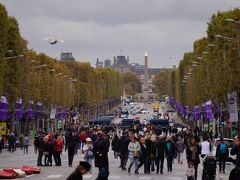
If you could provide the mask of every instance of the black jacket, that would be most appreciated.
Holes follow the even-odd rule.
[[[236,155],[236,161],[235,165],[238,167],[240,167],[240,145],[234,145],[230,152],[231,155]]]
[[[75,170],[75,171],[70,174],[67,179],[68,180],[82,180],[82,174],[79,172]]]
[[[162,158],[164,158],[166,150],[166,144],[165,140],[161,140],[157,141],[155,145],[156,153],[157,157]]]
[[[187,159],[188,163],[189,161],[193,161],[195,165],[196,164],[199,164],[200,163],[200,159],[199,156],[201,153],[201,149],[199,145],[197,145],[195,146],[196,150],[196,158],[197,159],[193,160],[193,150],[192,152],[191,147],[192,146],[188,145],[186,151]]]
[[[122,154],[128,153],[128,146],[130,142],[130,139],[128,137],[124,136],[122,136],[119,140],[119,152]]]
[[[109,144],[107,140],[105,139],[98,139],[94,144],[93,153],[94,151],[95,159],[95,166],[98,167],[109,167],[108,154],[109,148]]]
[[[151,157],[152,149],[152,141],[150,139],[146,139],[145,142],[146,146],[146,150],[147,154],[146,154],[149,159]]]

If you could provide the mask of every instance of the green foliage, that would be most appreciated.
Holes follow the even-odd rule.
[[[125,89],[126,94],[131,95],[135,95],[137,93],[141,93],[141,84],[140,80],[135,74],[131,73],[126,73],[122,75],[121,78],[123,86]]]
[[[43,53],[38,54],[33,50],[27,48],[27,41],[22,38],[20,34],[17,20],[13,17],[8,17],[7,12],[4,6],[0,4],[0,84],[0,94],[7,93],[11,105],[14,105],[16,100],[20,97],[23,98],[24,106],[28,106],[28,100],[32,100],[35,102],[42,101],[45,107],[48,108],[52,105],[62,106],[70,108],[82,104],[90,104],[120,97],[123,90],[119,74],[111,69],[96,69],[91,67],[89,63],[77,62],[72,61],[66,62],[60,62],[50,57]],[[24,55],[24,57],[20,59],[20,55]]]
[[[225,20],[230,18],[240,22],[240,9],[237,8],[226,12],[218,12],[211,17],[207,30],[207,36],[197,40],[193,43],[193,52],[185,53],[183,59],[179,62],[179,67],[176,72],[171,74],[171,78],[169,80],[168,72],[163,72],[156,76],[154,80],[156,92],[161,95],[166,93],[177,98],[178,101],[191,107],[195,105],[200,104],[205,101],[211,99],[218,102],[227,103],[227,93],[233,91],[240,93],[240,24],[238,23],[228,22]],[[228,37],[231,39],[223,38],[217,38],[216,35],[220,35],[224,37]],[[183,81],[186,74],[188,77],[185,84]],[[198,66],[192,66],[197,60]],[[216,46],[208,46],[211,44]],[[196,58],[201,57],[202,59]]]
[[[1,3],[0,5],[0,93],[3,93],[3,78],[5,70],[5,63],[4,59],[7,49],[7,40],[8,22],[8,17],[7,12],[5,8]]]

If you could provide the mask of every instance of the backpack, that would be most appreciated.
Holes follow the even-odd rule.
[[[227,154],[227,145],[225,144],[220,144],[220,153],[223,154]]]

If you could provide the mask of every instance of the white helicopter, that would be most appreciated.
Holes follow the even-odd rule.
[[[56,38],[50,37],[46,38],[42,38],[42,40],[46,40],[52,45],[54,45],[58,43],[64,43],[64,40]]]

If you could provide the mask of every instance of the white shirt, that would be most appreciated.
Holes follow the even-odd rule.
[[[210,155],[211,151],[210,153],[210,143],[207,141],[203,141],[202,143],[201,141],[201,146],[202,150],[201,148],[201,154],[204,155]]]

